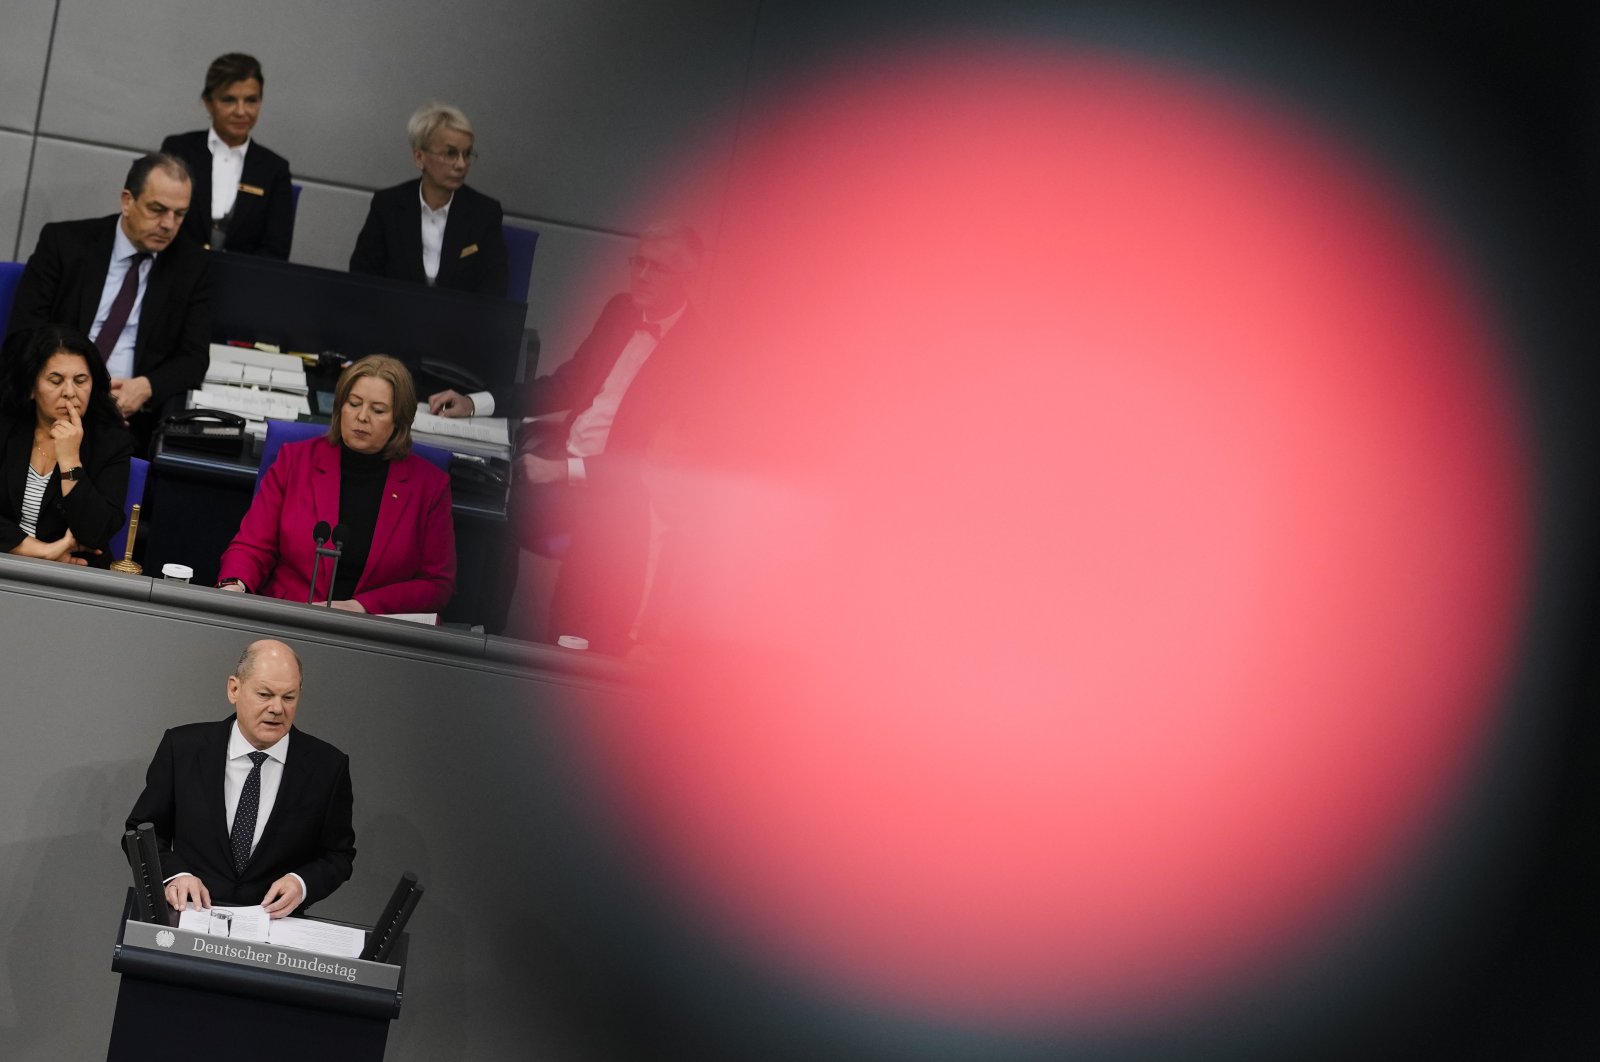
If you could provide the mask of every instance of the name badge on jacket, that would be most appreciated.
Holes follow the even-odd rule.
[[[479,248],[478,244],[473,244],[464,248],[460,253],[459,257],[464,258],[478,252]]]
[[[238,187],[238,191],[257,196],[264,196],[265,192],[263,188],[245,183],[240,183]]]

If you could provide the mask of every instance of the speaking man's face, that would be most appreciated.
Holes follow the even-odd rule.
[[[245,676],[229,676],[227,686],[229,701],[235,706],[238,725],[245,738],[257,749],[267,749],[287,734],[294,721],[300,694],[301,676],[296,662],[286,653],[268,651],[261,654]]]

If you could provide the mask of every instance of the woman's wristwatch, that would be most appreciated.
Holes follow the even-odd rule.
[[[61,470],[60,474],[60,478],[65,481],[71,481],[75,482],[84,478],[84,471],[81,465],[73,468]]]
[[[217,584],[217,588],[225,588],[231,585],[236,585],[243,591],[248,592],[248,588],[242,579],[235,578],[221,581]]]

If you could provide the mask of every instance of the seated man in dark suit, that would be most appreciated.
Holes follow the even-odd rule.
[[[353,802],[348,757],[335,747],[293,727],[303,680],[299,659],[290,647],[274,640],[251,643],[227,682],[227,696],[236,709],[234,718],[182,726],[167,730],[147,771],[146,784],[126,822],[129,829],[150,821],[158,838],[167,902],[179,911],[192,902],[201,907],[262,905],[272,917],[283,917],[323,899],[351,876],[354,855]]]
[[[571,539],[550,607],[551,636],[574,635],[586,639],[591,649],[620,654],[630,650],[652,563],[662,541],[661,510],[652,499],[647,470],[666,433],[683,427],[685,401],[704,383],[698,365],[704,353],[704,328],[688,296],[703,255],[701,240],[691,227],[673,221],[647,227],[630,262],[630,290],[611,299],[574,356],[552,373],[534,380],[512,410],[512,394],[439,392],[429,396],[430,411],[447,416],[528,415],[567,411],[551,432],[525,437],[515,462],[514,515],[526,547],[538,551],[553,532],[569,532]]]
[[[465,180],[475,155],[473,128],[462,111],[446,104],[427,104],[412,115],[407,129],[420,178],[376,192],[349,262],[349,271],[504,297],[507,285],[507,256],[502,229],[503,213],[499,201],[466,187]]]
[[[205,252],[190,240],[175,240],[190,205],[192,184],[186,165],[174,156],[158,154],[140,157],[129,170],[121,196],[121,215],[46,224],[19,282],[6,332],[5,356],[8,361],[19,354],[31,330],[49,324],[67,324],[89,335],[106,361],[114,399],[141,449],[146,445],[163,404],[202,384],[209,362],[211,289]]]

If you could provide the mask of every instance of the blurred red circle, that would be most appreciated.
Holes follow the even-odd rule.
[[[710,307],[743,374],[740,454],[706,472],[699,626],[726,645],[636,714],[594,716],[592,741],[614,799],[663,880],[710,931],[825,991],[969,1020],[1035,1020],[1156,1008],[1264,969],[1338,932],[1355,910],[1391,883],[1450,813],[1511,667],[1529,570],[1529,448],[1490,312],[1420,203],[1339,138],[1236,85],[1123,59],[1002,49],[933,51],[838,72],[761,111],[740,135]]]

